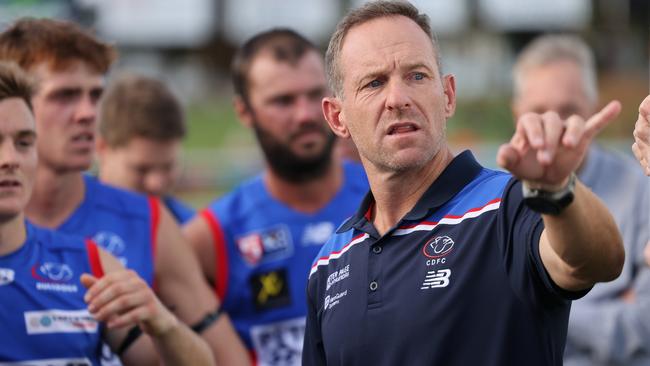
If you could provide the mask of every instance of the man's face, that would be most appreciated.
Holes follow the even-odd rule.
[[[34,119],[27,105],[21,98],[8,98],[0,101],[0,219],[12,218],[21,213],[29,200],[32,191],[37,162],[37,156],[35,144],[36,137]]]
[[[554,62],[546,65],[530,68],[524,72],[520,88],[519,95],[515,96],[513,103],[513,112],[516,119],[527,112],[544,113],[551,110],[557,112],[562,119],[566,119],[573,115],[577,115],[587,119],[594,111],[595,105],[588,97],[585,90],[581,70],[577,64],[569,60]]]
[[[317,52],[308,51],[295,65],[275,60],[269,53],[263,53],[257,56],[252,63],[248,76],[249,104],[245,115],[240,115],[255,131],[259,142],[270,166],[278,174],[292,181],[302,181],[319,175],[329,163],[332,153],[334,136],[327,126],[321,110],[321,101],[327,92],[323,60]]]
[[[172,188],[177,176],[177,157],[179,153],[181,140],[159,141],[141,137],[134,137],[125,146],[111,147],[106,145],[98,149],[100,164],[99,172],[100,178],[103,182],[127,189],[144,193],[161,196],[169,193]]]
[[[96,73],[83,63],[79,62],[62,71],[53,71],[47,63],[41,63],[30,70],[37,78],[39,82],[39,90],[33,99],[33,103],[36,122],[36,130],[39,136],[37,148],[42,165],[59,172],[80,171],[88,169],[91,165],[93,158],[96,127],[96,118],[99,100],[103,90],[104,80],[103,75]]]
[[[449,75],[441,78],[432,42],[416,23],[402,15],[375,19],[354,27],[346,35],[340,56],[340,68],[343,79],[343,91],[339,117],[341,124],[346,126],[363,159],[368,161],[380,171],[401,171],[423,166],[431,160],[445,144],[445,134],[446,120],[453,115],[455,107],[455,86],[453,76]]]

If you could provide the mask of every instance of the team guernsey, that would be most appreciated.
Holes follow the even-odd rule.
[[[102,325],[91,316],[83,300],[86,291],[80,282],[80,275],[87,272],[101,278],[102,272],[96,245],[79,237],[74,237],[35,227],[27,223],[27,238],[23,246],[15,252],[0,257],[0,296],[3,300],[0,309],[0,365],[59,366],[99,366]]]
[[[92,176],[84,175],[85,196],[83,201],[80,205],[57,230],[90,238],[121,261],[128,268],[132,269],[152,287],[154,280],[155,235],[159,219],[159,200],[103,184]]]
[[[339,224],[352,215],[368,189],[367,177],[359,164],[345,162],[344,166],[344,181],[340,190],[327,206],[313,214],[299,213],[271,197],[260,175],[242,184],[232,192],[214,203],[201,213],[212,228],[217,256],[216,291],[222,301],[222,306],[232,319],[239,334],[246,344],[258,365],[300,365],[306,310],[305,292],[310,265],[322,246],[329,238]]]
[[[304,365],[443,365],[448,366],[561,365],[571,300],[584,295],[588,291],[574,292],[563,291],[551,280],[540,259],[539,240],[544,227],[540,215],[531,211],[522,203],[521,184],[506,173],[489,170],[480,166],[469,151],[455,158],[405,217],[381,237],[367,217],[374,202],[371,194],[367,195],[356,214],[342,225],[323,248],[311,267],[308,284],[308,313],[303,358]]]
[[[182,225],[188,222],[194,217],[196,213],[194,209],[185,203],[177,199],[172,196],[166,196],[161,199],[164,204],[179,224]]]

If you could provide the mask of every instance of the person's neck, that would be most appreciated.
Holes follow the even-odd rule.
[[[0,221],[0,257],[14,252],[21,248],[24,244],[26,240],[26,231],[24,217],[23,213],[20,214],[7,219]]]
[[[367,167],[368,179],[375,202],[371,218],[374,225],[380,235],[384,235],[387,231],[393,227],[409,212],[413,209],[422,196],[453,159],[453,155],[447,146],[443,146],[430,162],[423,166],[412,170],[396,172],[392,171],[386,171],[380,172],[376,170],[369,164],[363,164]]]
[[[286,205],[299,212],[306,213],[315,213],[327,205],[338,192],[343,182],[343,170],[341,162],[337,158],[333,158],[330,165],[322,176],[309,181],[297,183],[289,181],[279,176],[272,169],[266,168],[264,176],[264,182],[271,196]]]
[[[40,166],[37,170],[35,185],[33,193],[26,209],[26,215],[29,220],[37,225],[50,228],[57,228],[76,210],[83,200],[85,195],[85,187],[82,172],[76,171],[61,173]]]

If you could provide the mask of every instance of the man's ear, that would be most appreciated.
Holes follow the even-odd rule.
[[[334,97],[325,97],[322,101],[322,107],[324,115],[330,127],[334,133],[338,136],[342,138],[350,138],[350,134],[347,126],[344,114],[341,108],[341,102],[338,98]]]
[[[251,128],[253,124],[254,117],[246,101],[240,95],[236,95],[233,100],[233,105],[237,116],[239,121],[246,127]]]
[[[456,104],[456,100],[455,79],[454,75],[448,74],[443,77],[443,83],[445,98],[445,114],[448,119],[453,116],[455,112]]]

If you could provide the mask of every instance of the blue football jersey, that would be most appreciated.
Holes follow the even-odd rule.
[[[271,197],[263,182],[262,176],[258,176],[244,183],[227,195],[213,203],[201,213],[211,226],[217,255],[216,291],[222,301],[224,309],[230,316],[238,332],[259,365],[299,365],[300,361],[307,308],[305,294],[310,265],[322,246],[334,232],[338,225],[354,213],[368,189],[367,178],[361,166],[353,163],[344,163],[344,181],[340,190],[330,202],[318,212],[311,214],[300,213]]]
[[[126,267],[134,270],[151,286],[153,286],[154,274],[155,236],[159,219],[159,200],[154,198],[110,186],[103,183],[91,176],[85,174],[84,179],[86,190],[84,200],[80,205],[57,230],[63,232],[90,238],[121,261]]]
[[[187,204],[172,196],[166,196],[162,198],[162,201],[176,220],[180,225],[184,224],[191,220],[196,214],[195,210]]]
[[[73,237],[40,228],[27,224],[27,240],[21,248],[14,252],[0,257],[0,298],[3,299],[0,308],[0,364],[34,365],[38,366],[99,365],[102,325],[91,316],[83,299],[85,289],[80,282],[80,274],[91,273],[98,277],[102,275],[96,244],[79,237]]]

